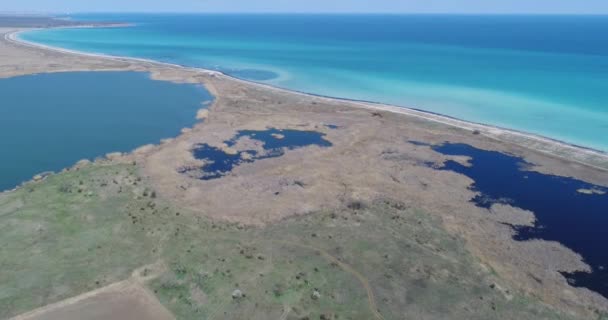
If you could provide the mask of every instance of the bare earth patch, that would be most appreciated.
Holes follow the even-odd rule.
[[[97,290],[92,291],[79,296],[44,307],[13,318],[11,320],[103,320],[111,319],[116,320],[130,320],[137,319],[160,320],[172,320],[175,318],[158,302],[159,301],[138,283],[134,281],[122,281]]]

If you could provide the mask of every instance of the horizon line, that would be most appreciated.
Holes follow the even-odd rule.
[[[64,15],[93,14],[172,14],[195,15],[199,14],[252,15],[436,15],[469,16],[479,16],[483,15],[492,16],[608,16],[608,12],[604,13],[579,13],[557,12],[360,12],[356,11],[350,12],[339,12],[321,11],[317,12],[273,11],[264,12],[264,11],[241,12],[231,11],[140,11],[130,11],[125,11],[27,11],[0,11],[0,15],[26,15],[35,16]]]

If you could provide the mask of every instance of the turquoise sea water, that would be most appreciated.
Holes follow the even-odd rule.
[[[92,159],[110,152],[125,152],[147,143],[158,143],[160,139],[174,137],[179,134],[180,128],[194,125],[196,112],[201,106],[201,102],[211,100],[209,93],[200,86],[178,84],[151,80],[147,74],[127,72],[78,72],[68,73],[46,74],[0,79],[0,95],[2,99],[0,111],[0,148],[2,155],[0,162],[0,191],[11,189],[36,174],[45,171],[57,171],[72,165],[77,161],[84,158]]]
[[[122,21],[136,23],[134,27],[89,29],[64,29],[33,31],[20,35],[25,40],[82,51],[146,58],[185,65],[219,70],[232,75],[305,92],[346,98],[376,101],[426,110],[468,120],[531,132],[604,151],[608,149],[608,16],[464,16],[430,15],[133,15],[78,15],[74,19]]]

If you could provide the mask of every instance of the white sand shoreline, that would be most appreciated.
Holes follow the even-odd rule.
[[[21,45],[68,54],[99,58],[112,60],[137,62],[195,71],[211,75],[226,77],[236,81],[264,88],[268,90],[284,92],[320,99],[330,102],[346,102],[353,106],[366,109],[401,114],[466,130],[479,133],[490,138],[505,142],[515,143],[541,153],[579,163],[603,171],[608,171],[606,167],[598,166],[580,159],[597,158],[608,163],[608,153],[594,148],[572,144],[564,141],[527,132],[463,120],[448,116],[412,108],[392,105],[370,101],[365,101],[318,95],[279,87],[239,78],[217,71],[168,63],[149,59],[91,53],[44,45],[20,39],[18,35],[23,32],[45,29],[45,28],[19,29],[5,34],[5,40]],[[81,28],[81,26],[58,27],[61,28]],[[538,143],[551,148],[538,148]],[[515,141],[525,140],[530,143],[524,144]],[[555,152],[551,150],[560,150],[559,154]],[[567,157],[560,154],[569,153]],[[90,28],[96,26],[84,26]],[[506,135],[511,139],[505,139]]]

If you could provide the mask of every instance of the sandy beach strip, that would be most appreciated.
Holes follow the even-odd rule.
[[[564,159],[588,166],[603,171],[608,171],[608,153],[590,148],[531,133],[479,123],[473,122],[408,107],[365,101],[324,96],[282,88],[239,78],[217,71],[162,62],[149,59],[110,55],[84,52],[45,45],[24,40],[19,38],[19,33],[41,29],[32,28],[30,29],[18,29],[3,35],[6,41],[43,50],[48,50],[65,54],[75,55],[126,62],[152,64],[150,65],[182,69],[199,72],[208,75],[224,77],[244,84],[257,86],[266,90],[303,96],[322,100],[327,103],[333,104],[338,103],[366,109],[404,115],[466,130],[503,142],[513,143],[547,155]],[[70,26],[58,28],[86,28],[97,27],[93,26]],[[117,27],[129,26],[129,24],[122,24]]]

